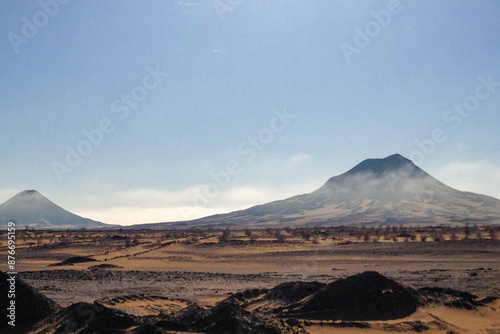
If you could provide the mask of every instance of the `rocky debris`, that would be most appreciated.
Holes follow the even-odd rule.
[[[38,323],[35,327],[29,334],[52,334],[67,333],[90,334],[117,333],[124,333],[124,331],[137,324],[135,318],[123,312],[114,309],[108,308],[98,303],[77,303],[69,306],[52,315]]]
[[[318,282],[305,282],[297,281],[293,282],[283,283],[273,288],[267,293],[266,298],[270,300],[278,300],[285,301],[289,303],[297,302],[303,299],[308,296],[313,295],[326,286],[326,284]]]
[[[231,333],[248,333],[271,334],[279,334],[283,333],[279,328],[277,324],[274,324],[266,319],[261,318],[257,313],[251,313],[243,310],[236,305],[228,302],[221,302],[214,307],[206,318],[202,320],[200,330],[208,334]]]
[[[90,257],[80,256],[74,256],[76,257],[71,257],[58,263],[52,264],[49,266],[70,266],[76,263],[95,262],[97,262],[97,260]]]
[[[303,303],[288,310],[289,314],[304,318],[321,320],[328,319],[335,320],[358,321],[399,319],[410,315],[416,311],[418,305],[417,294],[414,290],[408,288],[376,272],[365,272],[347,278],[338,280],[325,286]]]
[[[61,280],[65,281],[70,280],[101,280],[111,278],[118,281],[128,279],[136,281],[153,280],[168,282],[189,282],[199,280],[207,281],[208,280],[225,282],[229,280],[236,281],[254,281],[269,282],[284,281],[284,276],[273,273],[241,274],[219,273],[202,272],[158,271],[145,271],[99,270],[94,271],[76,270],[42,270],[40,271],[25,271],[19,274],[25,279],[30,280]]]
[[[236,293],[228,297],[225,301],[237,304],[243,309],[254,309],[252,310],[265,313],[280,314],[282,310],[297,302],[314,294],[327,284],[314,281],[312,282],[307,282],[295,281],[293,282],[286,282],[278,285],[271,289],[251,289]]]
[[[158,301],[171,301],[178,302],[184,304],[189,304],[189,302],[183,300],[179,300],[173,299],[163,296],[154,295],[140,294],[135,294],[133,295],[124,295],[113,297],[107,297],[96,300],[99,303],[105,305],[109,305],[113,306],[129,302],[138,301],[147,301],[152,303]],[[178,308],[182,309],[182,306],[178,306]]]
[[[320,326],[324,327],[343,328],[350,328],[365,329],[370,328],[370,325],[366,322],[354,321],[356,322],[346,321],[337,321],[333,322],[329,321],[315,321],[314,324]],[[310,321],[306,320],[304,322],[304,326],[309,327],[313,325]]]
[[[270,290],[267,289],[247,289],[247,290],[233,294],[227,299],[234,299],[243,302],[249,300],[247,299],[251,299],[259,297],[265,294]]]
[[[177,312],[175,312],[169,315],[167,315],[154,324],[157,326],[167,330],[180,331],[184,331],[197,328],[202,321],[209,315],[209,311],[205,308],[199,306],[195,304],[193,304]]]
[[[89,270],[93,270],[104,269],[102,270],[111,269],[115,269],[124,268],[121,266],[110,264],[100,264],[98,265],[91,266],[87,269]]]
[[[429,330],[430,328],[427,324],[421,321],[407,321],[409,322],[405,322],[393,324],[386,324],[384,325],[384,329],[385,331],[394,332],[418,332],[418,333]]]
[[[117,333],[140,334],[163,334],[180,331],[213,334],[239,334],[243,333],[278,334],[305,333],[304,326],[316,325],[343,328],[368,328],[372,325],[366,321],[392,320],[404,318],[414,313],[419,306],[431,304],[440,304],[450,307],[471,309],[488,304],[497,298],[480,298],[470,293],[444,288],[423,288],[416,291],[406,287],[376,272],[366,272],[327,284],[316,282],[305,282],[297,281],[280,284],[271,289],[248,289],[234,294],[210,308],[188,302],[175,308],[165,309],[158,315],[138,317],[105,306],[98,302],[74,304],[55,313],[55,309],[49,310],[48,317],[38,323],[30,334],[53,334],[66,333],[91,334]],[[408,321],[404,322],[383,324],[385,330],[404,332],[421,332],[430,329],[433,324],[419,321]],[[167,297],[154,297],[137,294],[106,299],[106,305],[117,305],[128,301],[165,299],[171,300]],[[26,286],[28,296],[38,293]],[[48,300],[42,296],[41,305]],[[38,307],[38,300],[31,303]]]
[[[59,305],[36,290],[27,284],[19,277],[15,275],[15,298],[10,298],[12,277],[0,271],[0,332],[4,332],[5,328],[9,327],[8,322],[10,319],[6,316],[11,312],[7,309],[10,307],[11,300],[15,300],[15,324],[17,328],[27,327],[28,328],[40,320],[55,313],[60,308]]]
[[[244,310],[237,304],[228,301],[224,301],[219,303],[210,310],[193,305],[186,308],[179,313],[166,316],[154,325],[170,331],[193,331],[210,334],[215,334],[224,333],[231,334],[244,333],[275,334],[288,333],[289,331],[283,329],[283,327],[292,327],[288,325],[283,326],[275,319],[268,317],[263,314],[253,313]]]
[[[116,240],[114,241],[119,240],[117,241],[121,240],[125,240],[126,238],[125,236],[119,235],[115,235],[107,237],[107,238],[111,240]]]
[[[442,304],[449,307],[462,308],[470,310],[474,309],[479,306],[484,306],[489,302],[494,300],[495,298],[488,298],[481,299],[477,296],[470,293],[456,290],[448,288],[429,287],[425,287],[418,290],[420,296],[420,300],[422,304]]]

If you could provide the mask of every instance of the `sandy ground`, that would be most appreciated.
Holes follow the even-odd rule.
[[[17,270],[28,283],[63,306],[82,301],[89,302],[97,300],[107,306],[117,308],[135,315],[156,315],[181,308],[193,301],[202,305],[213,305],[234,292],[255,288],[269,288],[287,281],[318,281],[326,283],[365,271],[376,271],[405,285],[416,289],[426,286],[446,287],[470,292],[479,296],[500,296],[500,241],[484,239],[432,241],[384,240],[377,242],[365,242],[355,237],[323,237],[312,240],[291,237],[281,243],[272,238],[262,235],[251,243],[243,233],[233,233],[227,242],[219,242],[217,233],[167,236],[158,241],[146,233],[135,244],[117,238],[98,243],[89,238],[74,238],[65,243],[50,242],[55,236],[49,234],[35,245],[20,244],[17,251]],[[420,309],[410,317],[393,322],[370,322],[370,329],[336,327],[334,323],[311,324],[305,328],[310,333],[378,333],[415,331],[403,323],[419,321],[433,324],[426,333],[500,333],[500,302],[475,310],[465,310],[439,306]],[[50,266],[73,256],[88,256],[98,261],[79,263],[69,266]],[[104,264],[117,267],[91,270],[91,266]]]

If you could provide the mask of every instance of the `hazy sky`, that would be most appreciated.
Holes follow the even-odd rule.
[[[493,1],[283,1],[226,0],[208,1],[78,1],[58,0],[22,1],[0,0],[0,141],[0,203],[24,189],[35,189],[70,211],[103,222],[125,224],[190,219],[214,213],[227,212],[317,189],[330,177],[342,173],[364,159],[400,153],[443,182],[457,188],[500,197],[500,3]]]

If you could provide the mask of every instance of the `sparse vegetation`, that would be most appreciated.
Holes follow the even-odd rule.
[[[284,231],[280,230],[276,230],[275,232],[275,236],[278,243],[284,243],[286,240],[286,236]]]
[[[226,228],[222,233],[220,237],[219,238],[219,243],[224,243],[228,241],[231,235],[231,230],[228,228]]]
[[[495,227],[491,226],[489,227],[488,228],[488,233],[491,240],[496,240],[497,238],[497,233],[495,229]]]
[[[422,242],[426,242],[429,237],[429,235],[425,234],[421,234],[420,237],[420,241]]]
[[[115,247],[132,248],[147,246],[163,247],[174,240],[185,243],[200,245],[215,243],[226,243],[230,241],[242,244],[271,243],[295,243],[310,242],[314,244],[338,244],[366,242],[391,243],[432,242],[461,242],[465,240],[475,240],[487,243],[498,239],[499,227],[495,225],[481,226],[467,224],[460,226],[440,226],[418,227],[409,226],[359,227],[336,226],[323,228],[311,228],[305,227],[289,228],[243,229],[239,230],[227,228],[216,230],[178,230],[156,231],[152,230],[120,231],[113,230],[103,231],[96,230],[74,231],[41,231],[23,230],[17,231],[16,246],[20,248],[27,247],[44,249],[44,247],[56,247],[61,248],[85,245],[100,248],[111,248]],[[6,245],[5,241],[0,241],[0,249],[5,249]]]

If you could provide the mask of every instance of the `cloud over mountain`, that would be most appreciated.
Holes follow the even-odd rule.
[[[293,225],[367,224],[371,223],[382,224],[402,224],[407,223],[418,224],[463,223],[467,222],[496,223],[500,222],[500,200],[488,196],[456,190],[442,183],[399,154],[395,154],[383,159],[369,159],[362,162],[347,172],[328,180],[321,188],[308,194],[300,195],[226,214],[212,216],[188,222],[176,223],[169,226],[215,225],[226,226],[226,225],[259,227]]]

